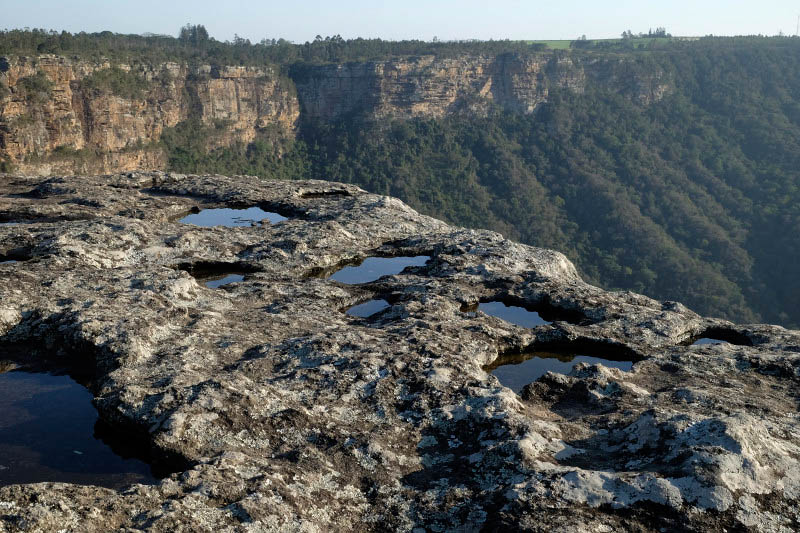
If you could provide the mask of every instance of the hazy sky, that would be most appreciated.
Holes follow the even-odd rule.
[[[88,32],[107,30],[123,33],[161,33],[175,35],[185,23],[203,24],[214,39],[229,40],[236,34],[256,42],[264,38],[284,38],[297,42],[312,41],[317,34],[324,36],[339,34],[346,38],[361,37],[440,39],[573,39],[585,33],[590,38],[618,37],[627,28],[636,33],[663,25],[673,35],[725,35],[795,33],[800,1],[776,0],[747,1],[733,0],[627,0],[613,1],[579,0],[542,1],[504,0],[485,1],[469,0],[409,0],[390,2],[375,0],[191,0],[0,0],[0,29],[29,27]]]

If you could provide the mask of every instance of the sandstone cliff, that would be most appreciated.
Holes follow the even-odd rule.
[[[670,82],[662,71],[636,68],[630,60],[573,58],[556,55],[531,55],[505,54],[493,57],[485,56],[438,59],[431,56],[378,62],[354,63],[296,68],[292,76],[296,84],[303,113],[312,119],[331,120],[356,114],[375,119],[390,117],[438,117],[463,110],[479,112],[491,102],[513,112],[532,113],[540,103],[546,102],[550,89],[561,88],[581,92],[589,85],[623,94],[643,104],[659,100],[670,88]]]
[[[137,97],[124,97],[107,90],[84,86],[82,82],[94,73],[113,67],[108,63],[93,63],[54,56],[41,56],[37,58],[11,58],[0,80],[7,88],[5,97],[0,99],[0,154],[20,172],[38,173],[122,170],[136,168],[163,168],[166,164],[162,150],[156,145],[164,129],[175,125],[191,116],[199,118],[204,124],[216,124],[224,130],[220,143],[251,142],[259,131],[272,127],[291,135],[300,112],[292,84],[269,68],[200,66],[192,68],[174,63],[154,64],[114,65],[146,81],[146,89]],[[37,75],[45,75],[46,89],[32,95],[23,82]]]
[[[0,157],[20,172],[35,173],[107,172],[136,169],[164,169],[166,162],[164,153],[157,144],[164,129],[192,117],[221,130],[209,143],[209,148],[251,141],[262,132],[291,136],[300,117],[326,121],[355,116],[369,120],[420,117],[438,117],[457,112],[483,112],[490,103],[515,112],[530,113],[546,100],[553,87],[583,92],[590,85],[617,92],[645,105],[661,98],[672,86],[664,72],[636,66],[632,60],[577,58],[552,54],[523,56],[510,54],[438,59],[430,56],[348,64],[292,67],[291,80],[277,74],[273,68],[188,66],[174,63],[114,65],[146,81],[148,87],[137,97],[120,96],[111,91],[88,87],[84,81],[96,73],[113,66],[108,63],[94,63],[54,56],[9,58],[0,62],[0,105]],[[50,87],[33,95],[24,86],[38,73]]]
[[[563,254],[507,241],[494,232],[460,229],[420,215],[396,199],[369,194],[353,186],[319,181],[265,181],[250,177],[133,174],[62,178],[0,177],[0,222],[0,243],[0,359],[40,369],[87,368],[93,378],[87,382],[102,418],[117,431],[136,428],[155,459],[167,459],[173,473],[152,485],[135,485],[119,490],[63,482],[0,486],[0,531],[223,531],[236,533],[343,531],[596,531],[796,531],[800,518],[800,420],[796,411],[800,381],[800,332],[769,325],[738,325],[697,315],[677,302],[661,302],[628,292],[607,292],[583,282]],[[515,393],[483,368],[505,354],[548,349],[576,354],[592,348],[598,357],[635,361],[628,372],[600,364],[578,364],[568,375],[549,373]],[[255,207],[281,212],[287,221],[242,227],[197,227],[175,221],[193,207]],[[362,284],[348,286],[324,275],[370,256],[431,256],[426,264]],[[524,328],[475,309],[478,303],[494,300],[554,314],[553,323]],[[247,273],[241,281],[214,290],[191,274],[209,266]],[[345,314],[348,307],[376,298],[387,301],[386,309],[365,318]],[[711,331],[732,343],[689,346],[687,341]],[[9,342],[24,349],[4,353]]]

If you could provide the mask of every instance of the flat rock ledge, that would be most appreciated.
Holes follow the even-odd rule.
[[[741,325],[699,316],[677,302],[661,302],[629,292],[608,292],[583,282],[563,254],[510,242],[497,233],[457,228],[417,213],[398,200],[337,183],[265,181],[245,176],[190,176],[160,173],[130,173],[117,175],[38,178],[0,175],[0,220],[23,223],[0,225],[0,260],[18,260],[0,265],[0,343],[28,347],[17,356],[20,366],[91,368],[94,377],[89,386],[103,421],[140,438],[154,460],[172,467],[173,473],[155,485],[132,485],[120,491],[54,482],[0,487],[0,531],[206,531],[220,532],[436,531],[795,531],[800,529],[800,332],[769,325]],[[579,364],[568,376],[550,373],[515,394],[482,368],[504,354],[551,346],[584,348],[637,361],[630,372],[594,365]],[[337,268],[370,256],[431,255],[429,263],[367,284],[344,285],[326,277]],[[193,208],[255,206],[282,214],[288,221],[245,227],[196,227],[176,221]],[[474,310],[476,303],[489,300],[549,311],[564,319],[529,330]],[[245,281],[210,290],[191,273],[226,270],[247,272]],[[391,307],[368,319],[349,316],[343,310],[374,298],[384,298]],[[711,332],[735,342],[691,347],[687,342]]]

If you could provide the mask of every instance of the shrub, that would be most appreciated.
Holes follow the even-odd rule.
[[[150,87],[150,83],[142,77],[134,73],[126,71],[116,66],[110,68],[98,70],[81,80],[81,87],[86,90],[90,90],[108,92],[120,97],[130,99],[138,99],[143,97],[145,93]]]
[[[52,93],[53,82],[41,71],[31,76],[26,77],[19,79],[19,86],[25,91],[25,98],[28,103],[36,104],[40,104],[48,100]]]

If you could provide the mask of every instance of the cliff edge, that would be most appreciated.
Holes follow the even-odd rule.
[[[0,531],[214,530],[219,531],[614,531],[715,530],[792,531],[800,525],[800,431],[797,392],[800,381],[800,332],[767,325],[740,325],[699,316],[678,303],[657,301],[636,294],[607,292],[584,283],[563,254],[510,242],[494,232],[460,229],[418,214],[398,200],[337,183],[262,181],[251,177],[189,176],[153,172],[67,178],[2,177],[0,187],[0,339],[12,364],[40,368],[89,366],[93,378],[87,382],[102,420],[114,428],[138,434],[153,459],[171,467],[172,472],[155,485],[135,485],[119,490],[55,482],[0,487]],[[515,393],[488,371],[499,358],[530,352],[584,353],[633,363],[628,372],[601,364],[578,364],[568,374],[548,373]],[[282,215],[286,220],[233,227],[198,227],[177,220],[198,209],[255,207]],[[347,285],[329,274],[370,257],[427,256],[426,263],[363,283]],[[542,313],[550,323],[524,328],[483,312],[478,305],[492,300]],[[213,289],[202,283],[201,271],[243,273],[239,282]],[[367,317],[344,313],[353,306],[376,299],[387,305]],[[687,344],[700,336],[716,336],[730,342],[695,346]]]

